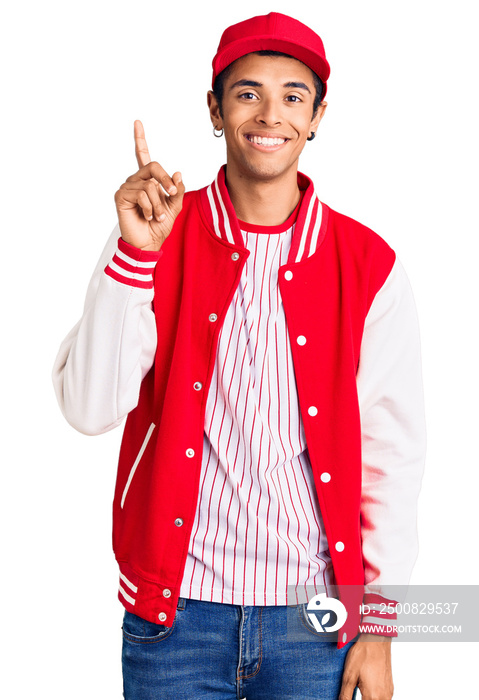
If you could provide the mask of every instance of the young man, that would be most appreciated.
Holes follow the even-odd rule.
[[[125,698],[212,698],[352,700],[358,686],[364,700],[390,700],[393,689],[390,659],[392,605],[383,586],[407,583],[416,555],[415,511],[423,464],[424,430],[419,342],[414,303],[405,272],[391,249],[376,233],[320,203],[310,179],[298,172],[298,160],[307,140],[313,139],[326,109],[325,95],[329,70],[321,40],[310,28],[285,15],[272,13],[233,25],[224,32],[213,65],[213,89],[207,96],[215,134],[226,138],[227,161],[211,186],[187,194],[179,171],[171,176],[150,158],[141,121],[134,124],[138,169],[115,194],[119,222],[91,279],[83,317],[62,344],[53,373],[58,397],[67,420],[82,433],[98,434],[117,426],[128,415],[121,449],[114,505],[114,552],[120,568],[119,599],[125,607],[123,665]],[[333,645],[330,634],[311,623],[301,592],[335,591],[348,612]],[[371,635],[359,631],[361,602],[370,605],[361,622],[378,622]],[[377,613],[382,602],[390,605],[387,616]]]

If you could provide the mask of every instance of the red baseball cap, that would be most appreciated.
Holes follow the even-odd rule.
[[[302,62],[317,74],[324,84],[323,99],[326,94],[327,86],[327,80],[330,74],[330,67],[326,59],[323,43],[321,39],[312,29],[295,19],[280,13],[272,12],[267,15],[257,16],[243,21],[229,27],[223,32],[217,51],[212,63],[213,67],[213,85],[218,74],[234,61],[247,54],[263,50],[272,50],[285,53]]]

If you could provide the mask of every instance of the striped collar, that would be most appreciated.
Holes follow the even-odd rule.
[[[314,186],[311,180],[302,173],[298,172],[298,183],[301,189],[305,190],[296,222],[290,251],[287,263],[299,262],[308,258],[318,249],[324,239],[327,227],[328,207],[320,202],[314,190]],[[239,248],[245,248],[237,217],[226,186],[225,175],[226,166],[222,165],[216,178],[211,185],[200,190],[200,194],[204,210],[209,223],[218,237]]]

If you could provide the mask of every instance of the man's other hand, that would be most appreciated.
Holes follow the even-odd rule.
[[[368,634],[361,634],[358,639],[348,651],[343,672],[341,691],[338,700],[352,700],[354,689],[358,686],[362,696],[362,700],[391,700],[394,688],[392,676],[391,657],[391,638]]]

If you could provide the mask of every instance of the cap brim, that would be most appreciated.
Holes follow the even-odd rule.
[[[285,53],[300,61],[306,65],[317,74],[325,85],[323,96],[326,94],[326,82],[330,74],[330,66],[326,59],[322,57],[306,46],[302,46],[287,40],[266,36],[260,37],[256,36],[252,37],[243,38],[229,44],[217,53],[213,62],[213,86],[216,77],[221,72],[229,65],[238,59],[250,53],[265,50],[273,50]]]

